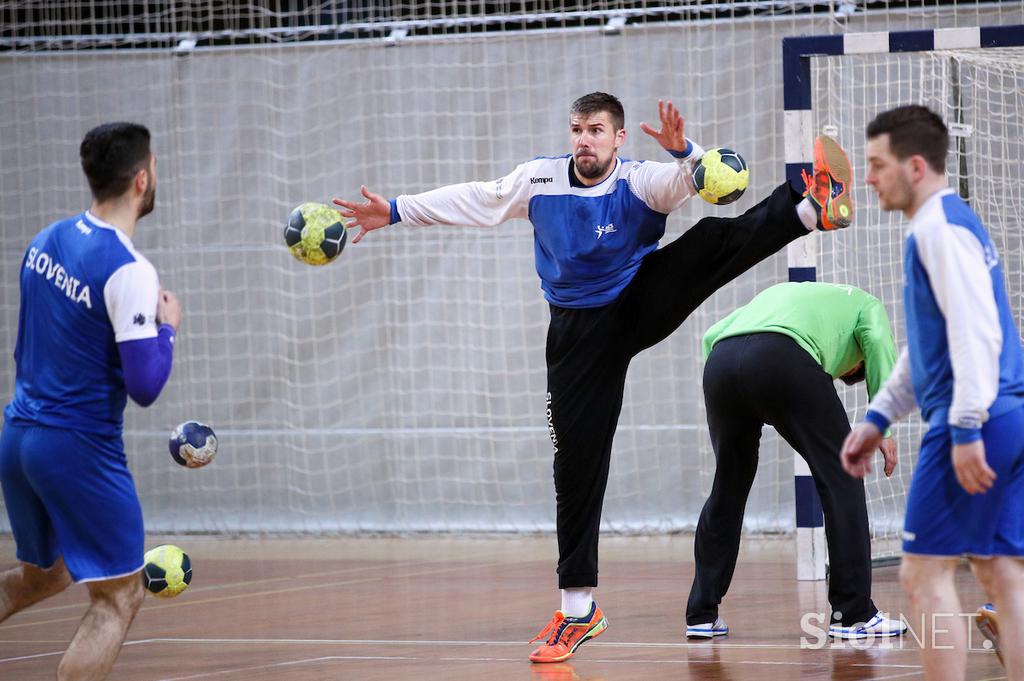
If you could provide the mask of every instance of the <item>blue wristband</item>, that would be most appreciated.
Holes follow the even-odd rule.
[[[950,430],[952,438],[954,444],[967,444],[978,440],[982,438],[982,432],[980,428],[963,428],[956,426],[950,426]]]
[[[164,323],[159,326],[158,331],[158,337],[167,336],[172,345],[176,336],[176,331],[172,325]]]
[[[868,410],[865,415],[864,419],[865,421],[874,425],[878,428],[880,432],[884,433],[889,429],[890,425],[889,419],[879,412],[872,410]]]
[[[675,158],[679,159],[683,159],[688,157],[692,152],[693,146],[690,140],[688,138],[686,141],[686,146],[683,151],[673,150],[667,150],[669,154]]]
[[[397,204],[397,199],[392,199],[389,201],[390,207],[390,224],[401,222],[401,216],[400,216]]]

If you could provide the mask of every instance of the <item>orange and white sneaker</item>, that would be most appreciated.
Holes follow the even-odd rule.
[[[982,634],[991,644],[993,649],[996,653],[1000,663],[1004,663],[1000,650],[999,639],[998,615],[993,605],[986,603],[977,610],[975,617],[976,626]]]
[[[556,611],[547,626],[537,635],[529,643],[546,638],[546,642],[533,651],[529,657],[530,661],[537,663],[553,663],[562,662],[573,656],[577,648],[583,643],[601,634],[609,625],[600,608],[593,602],[588,615],[583,617],[566,617],[561,610]]]
[[[805,195],[815,206],[818,213],[817,226],[818,230],[831,230],[848,227],[853,220],[852,185],[852,168],[846,153],[834,139],[825,135],[820,135],[815,139],[814,152],[813,175],[801,170],[802,177],[806,186]]]

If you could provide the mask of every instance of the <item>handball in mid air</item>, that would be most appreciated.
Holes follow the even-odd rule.
[[[737,200],[744,193],[749,181],[749,173],[746,162],[739,154],[729,148],[714,148],[707,151],[695,165],[692,172],[693,181],[699,195],[710,203],[718,205],[727,205]]]
[[[162,598],[171,598],[178,595],[187,588],[192,578],[192,570],[189,556],[179,547],[167,544],[158,546],[145,553],[142,574],[143,586],[151,593]]]
[[[300,205],[291,212],[284,230],[284,240],[295,258],[309,265],[326,265],[340,255],[346,243],[346,225],[337,210],[324,204],[308,202]]]
[[[216,454],[218,445],[217,438],[212,428],[205,424],[194,421],[187,421],[177,426],[171,434],[169,441],[169,450],[172,457],[178,464],[191,468],[198,468],[206,465],[211,462]]]

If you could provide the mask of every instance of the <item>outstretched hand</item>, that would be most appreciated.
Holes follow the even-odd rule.
[[[671,101],[659,100],[658,107],[661,126],[660,130],[655,130],[645,122],[640,123],[640,127],[642,131],[655,139],[665,150],[681,152],[686,149],[687,144],[684,132],[685,123],[681,114]]]
[[[353,238],[352,243],[358,243],[368,232],[390,225],[391,211],[389,202],[380,195],[370,192],[365,186],[361,186],[361,194],[368,200],[364,203],[358,203],[335,198],[332,203],[341,207],[338,211],[341,216],[351,219],[346,227],[353,228],[359,227],[359,233]]]

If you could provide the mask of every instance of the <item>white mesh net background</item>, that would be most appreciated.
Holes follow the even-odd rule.
[[[667,242],[706,213],[736,214],[767,194],[783,177],[781,38],[788,35],[1021,23],[1021,7],[958,3],[918,10],[902,3],[837,19],[838,3],[691,3],[666,11],[647,3],[588,3],[586,13],[571,3],[351,3],[340,11],[325,3],[301,12],[250,3],[150,4],[146,14],[125,15],[128,2],[88,3],[49,3],[0,5],[0,200],[5,216],[0,241],[0,350],[11,352],[17,327],[18,265],[27,242],[42,226],[88,207],[88,192],[77,159],[78,143],[91,126],[113,119],[139,120],[153,131],[159,181],[157,210],[139,224],[134,244],[155,263],[164,285],[180,295],[185,311],[172,378],[156,406],[127,411],[125,441],[150,531],[534,531],[554,528],[554,493],[544,411],[544,340],[548,314],[534,269],[531,227],[521,220],[492,229],[396,227],[374,233],[323,269],[294,262],[280,237],[289,209],[303,201],[357,196],[361,183],[387,196],[505,174],[524,159],[567,152],[567,105],[582,93],[604,89],[622,98],[627,116],[626,157],[660,159],[664,153],[636,127],[657,117],[657,98],[673,98],[685,113],[688,134],[705,146],[727,145],[742,152],[752,169],[752,185],[738,204],[722,210],[695,200],[670,218]],[[605,528],[614,531],[675,531],[693,528],[710,484],[713,464],[702,411],[700,338],[705,328],[767,286],[787,278],[781,254],[717,293],[668,340],[637,358],[630,369],[604,512]],[[850,281],[893,301],[899,287],[899,226],[863,211],[857,228],[826,245],[822,278]],[[747,508],[748,531],[789,531],[793,528],[792,455],[766,428],[757,482]],[[213,465],[197,471],[179,468],[166,452],[166,438],[177,422],[201,419],[216,429],[221,449]],[[866,83],[855,69],[848,86],[861,117],[914,95],[908,74]],[[974,200],[995,202],[998,184],[983,171],[993,148],[974,148],[985,121],[976,127],[967,155]],[[993,145],[1001,155],[1019,146],[1020,101],[1009,102]],[[903,480],[871,486],[890,519],[901,512]],[[836,120],[856,159],[865,119]],[[0,361],[0,396],[6,404],[13,389],[13,363]],[[845,103],[821,102],[824,117],[852,116]],[[613,13],[628,18],[618,33],[603,30]],[[863,400],[850,391],[851,414],[863,411]],[[872,203],[859,187],[859,205]]]
[[[902,214],[882,212],[872,190],[862,181],[866,171],[864,130],[876,113],[907,103],[926,104],[951,124],[952,140],[947,166],[950,182],[980,216],[997,246],[1007,280],[1009,296],[1018,324],[1024,311],[1024,281],[1022,275],[1024,236],[1021,189],[1024,178],[1024,50],[1016,48],[987,49],[813,58],[814,129],[835,126],[856,167],[854,199],[859,209],[856,228],[820,241],[822,255],[819,276],[825,280],[857,285],[873,293],[886,304],[900,347],[906,342],[902,297],[902,253],[905,234]],[[877,471],[867,485],[876,554],[897,551],[906,494],[924,427],[916,413],[913,419],[895,429],[901,460],[895,476],[887,480]],[[867,397],[862,390],[847,389],[845,397],[852,417],[865,411]]]

